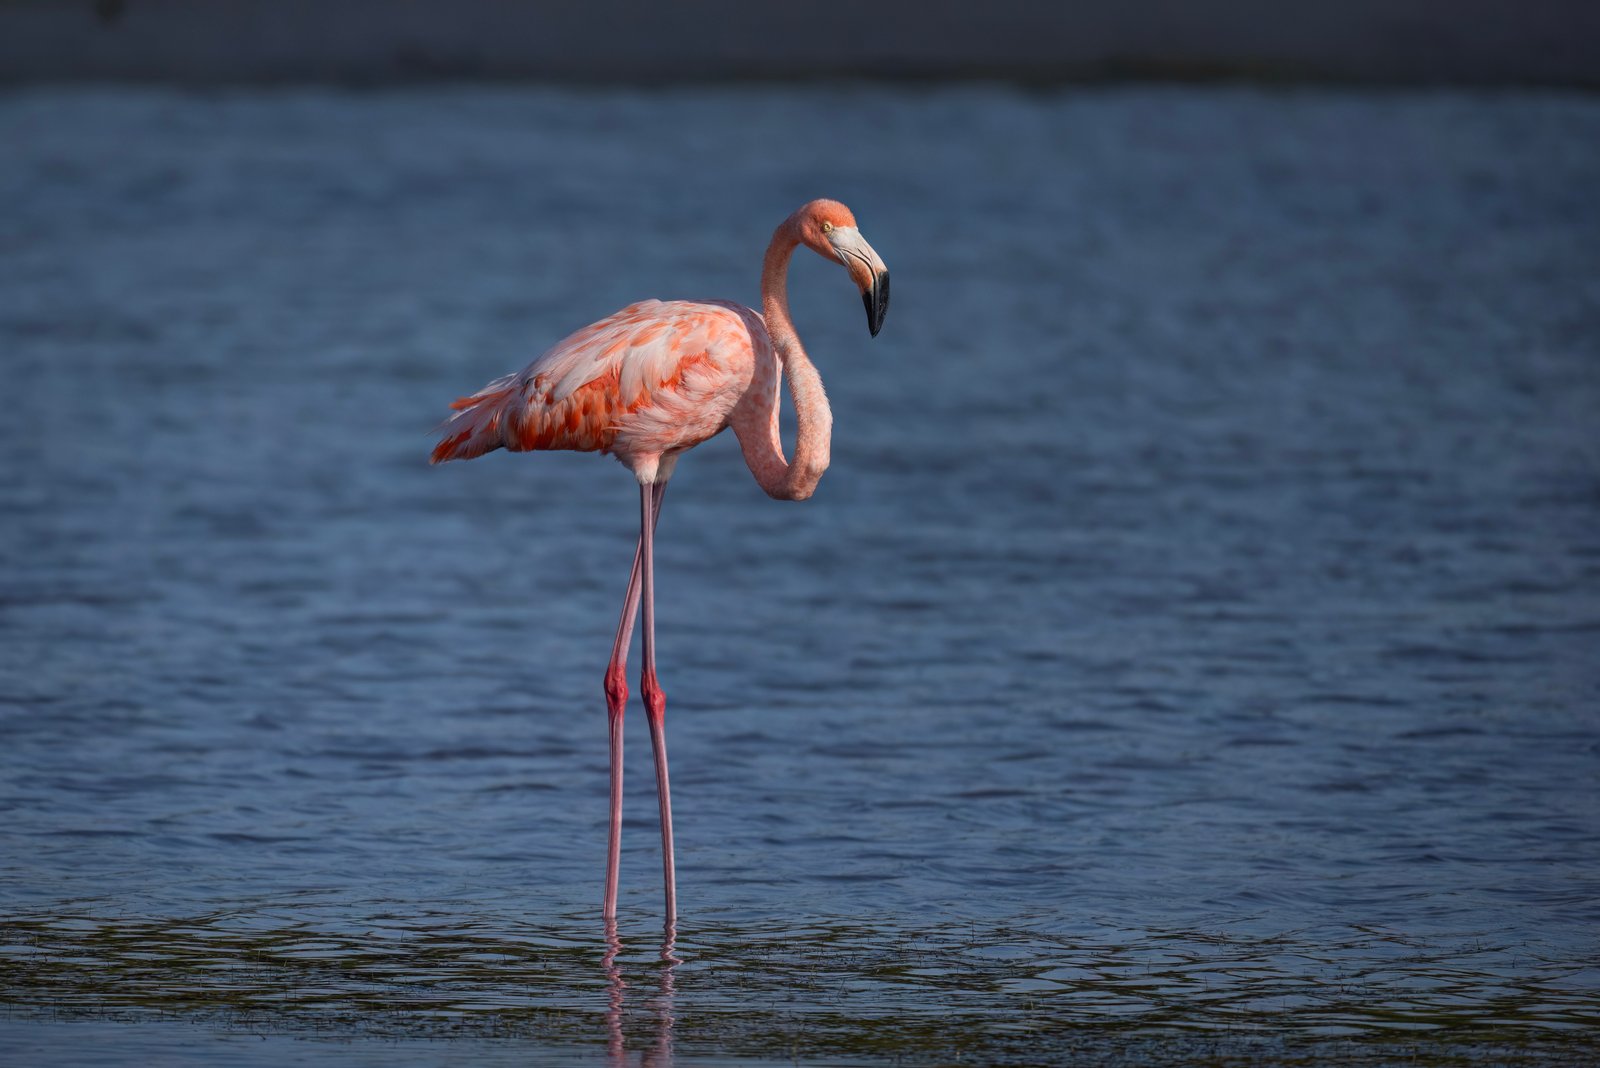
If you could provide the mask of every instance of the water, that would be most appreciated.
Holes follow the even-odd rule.
[[[31,1063],[536,1062],[1022,1062],[1585,1061],[1600,1055],[1600,435],[1600,104],[1586,96],[1137,90],[1062,93],[769,88],[659,93],[440,89],[405,93],[32,91],[0,96],[0,365],[12,416],[0,426],[0,992],[0,1051]],[[636,534],[636,489],[609,459],[505,455],[430,470],[423,462],[445,402],[524,362],[566,331],[644,295],[754,298],[761,250],[782,215],[817,194],[845,199],[895,274],[895,303],[877,340],[838,269],[805,255],[792,273],[795,316],[834,398],[834,465],[812,502],[782,505],[759,492],[726,435],[680,466],[658,537],[660,654],[673,759],[682,918],[675,944],[661,945],[658,856],[643,718],[632,712],[619,942],[599,925],[606,786],[602,672]]]

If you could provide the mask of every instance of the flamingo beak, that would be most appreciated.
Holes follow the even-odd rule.
[[[829,233],[828,239],[840,261],[844,264],[861,291],[866,312],[870,334],[875,337],[881,329],[889,303],[889,272],[882,260],[854,227],[839,227]]]
[[[863,298],[866,309],[870,334],[875,337],[879,333],[886,314],[889,302],[889,274],[886,268],[873,274],[872,283],[868,291],[863,293]]]

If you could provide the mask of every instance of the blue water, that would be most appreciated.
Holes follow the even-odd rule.
[[[663,92],[438,89],[397,93],[37,91],[0,95],[0,377],[11,413],[0,429],[0,876],[0,1047],[35,1063],[282,1063],[290,1056],[400,1062],[948,1062],[1586,1061],[1600,1049],[1600,199],[1600,101],[1554,95],[1142,89],[1067,92],[767,88]],[[607,776],[602,674],[636,536],[636,487],[609,459],[507,453],[436,469],[424,462],[444,406],[589,321],[641,296],[755,298],[761,249],[787,211],[819,194],[845,199],[894,274],[894,306],[875,340],[839,270],[808,256],[792,272],[792,305],[835,406],[834,464],[814,500],[795,506],[762,496],[726,436],[680,465],[658,535],[660,660],[672,757],[682,923],[664,948],[649,747],[637,705],[631,717],[620,946],[600,928]]]

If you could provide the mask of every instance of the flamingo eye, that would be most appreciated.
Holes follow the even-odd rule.
[[[832,223],[824,220],[820,225],[820,229],[824,234],[832,232],[834,228]]]

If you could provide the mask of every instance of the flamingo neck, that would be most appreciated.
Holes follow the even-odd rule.
[[[794,250],[799,246],[799,239],[788,222],[776,230],[764,256],[761,286],[763,314],[776,349],[781,338],[798,349],[798,337],[791,319],[787,294],[787,273]]]
[[[780,366],[775,378],[787,375],[796,414],[796,439],[793,463],[785,460],[779,426],[779,380],[765,381],[759,369],[750,391],[758,406],[754,420],[734,426],[748,465],[763,490],[774,498],[800,500],[810,497],[830,462],[831,412],[820,376],[802,347],[790,316],[787,294],[787,271],[793,252],[800,242],[791,219],[777,229],[765,254],[762,279],[762,307],[767,330]]]

